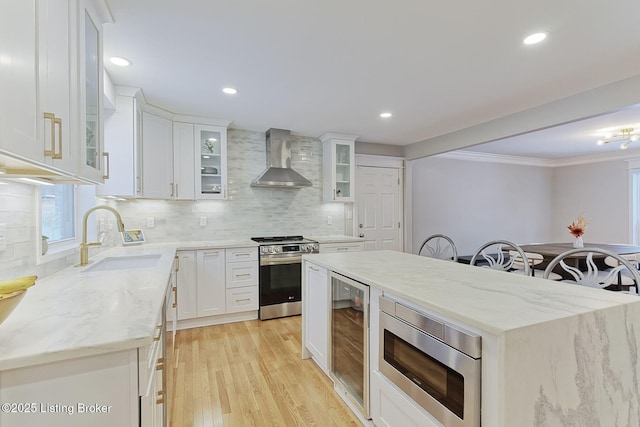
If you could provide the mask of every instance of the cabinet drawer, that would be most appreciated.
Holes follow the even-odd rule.
[[[235,248],[231,249],[226,249],[226,258],[227,262],[234,262],[243,261],[258,260],[258,248]]]
[[[346,252],[361,251],[365,248],[363,242],[350,242],[352,243],[332,244],[320,244],[319,248],[319,252],[323,253]]]
[[[258,286],[249,286],[247,287],[242,287],[230,289],[227,289],[226,294],[226,312],[228,313],[258,310]]]
[[[243,262],[234,262],[226,264],[226,289],[254,285],[258,284],[258,261],[245,261]]]
[[[163,335],[163,322],[162,313],[161,313],[158,320],[152,344],[147,346],[138,348],[138,362],[139,366],[138,370],[139,396],[145,396],[149,395],[151,385],[158,361],[161,350]]]

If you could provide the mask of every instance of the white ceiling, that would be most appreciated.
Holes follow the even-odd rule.
[[[640,12],[640,0],[542,0],[531,2],[496,0],[477,2],[396,0],[392,2],[364,0],[337,1],[271,0],[267,1],[219,0],[107,0],[115,22],[104,27],[105,58],[115,55],[129,58],[134,64],[126,69],[104,63],[115,84],[141,87],[149,103],[176,113],[232,120],[231,127],[263,131],[271,127],[289,129],[300,135],[317,136],[328,131],[360,135],[359,141],[404,145],[424,140],[504,116],[640,74],[640,33],[636,22]],[[543,131],[537,138],[525,140],[526,153],[538,146],[551,153],[564,141],[574,142],[582,134],[618,124],[606,122],[606,115],[583,130],[578,123],[562,127],[563,136],[553,136],[553,131]],[[550,36],[540,44],[526,47],[521,41],[527,34],[546,30]],[[231,98],[220,91],[223,86],[235,86],[240,92]],[[616,121],[640,123],[640,116],[629,116]],[[388,110],[395,116],[385,120],[377,115]],[[505,142],[504,150],[515,150]]]
[[[620,151],[620,142],[611,142],[606,145],[598,145],[597,141],[608,133],[613,133],[622,128],[634,128],[634,133],[640,134],[640,105],[624,110],[545,129],[496,141],[465,148],[464,150],[476,152],[541,159],[556,160],[585,156],[601,153],[612,153]],[[640,141],[629,144],[627,151],[631,152],[640,147]]]

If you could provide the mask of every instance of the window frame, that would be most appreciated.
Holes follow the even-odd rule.
[[[69,256],[78,251],[79,244],[81,240],[82,224],[82,216],[84,211],[95,204],[95,188],[93,191],[93,197],[80,187],[88,187],[76,184],[72,184],[74,197],[74,221],[75,237],[66,239],[53,243],[49,243],[47,253],[42,256],[42,239],[37,239],[36,248],[36,264],[38,265]],[[37,230],[37,235],[42,236],[42,204],[41,199],[42,195],[40,186],[37,186],[35,193],[36,202],[35,207]]]

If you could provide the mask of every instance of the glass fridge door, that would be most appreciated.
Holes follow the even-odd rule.
[[[343,388],[349,398],[361,411],[365,418],[369,418],[369,356],[368,352],[369,340],[369,287],[365,285],[342,276],[332,273],[331,286],[331,359],[330,363],[331,375],[335,383]]]

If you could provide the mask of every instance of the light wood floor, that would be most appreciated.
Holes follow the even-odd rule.
[[[331,381],[315,364],[311,359],[301,360],[301,315],[265,321],[256,320],[177,331],[176,348],[173,356],[168,348],[167,378],[169,427],[252,426],[361,426],[358,420],[335,393]]]

